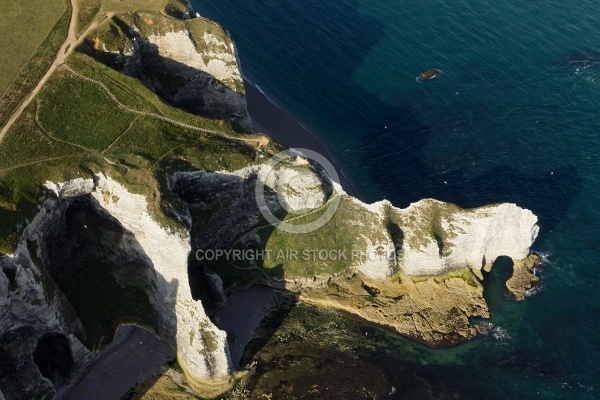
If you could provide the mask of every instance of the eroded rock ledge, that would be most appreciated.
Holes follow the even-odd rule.
[[[254,196],[256,181],[270,166],[259,165],[232,172],[214,172],[200,171],[176,174],[174,189],[189,205],[192,215],[206,215],[206,210],[217,210],[202,225],[194,224],[195,247],[201,249],[228,248],[277,252],[281,243],[285,243],[285,250],[301,254],[308,249],[332,249],[380,256],[351,258],[344,260],[314,259],[259,260],[262,272],[252,263],[232,262],[227,265],[216,263],[211,267],[226,276],[236,267],[238,275],[256,273],[252,279],[299,294],[303,300],[351,313],[434,347],[454,344],[474,336],[476,331],[469,321],[470,317],[486,318],[490,315],[483,296],[483,269],[488,270],[499,256],[509,256],[518,265],[525,260],[538,233],[537,218],[532,212],[511,204],[499,204],[468,210],[427,198],[400,210],[386,201],[367,205],[347,195],[319,169],[297,155],[267,173],[268,179],[264,182],[271,192],[264,201],[285,221],[304,221],[293,213],[285,216],[285,209],[291,212],[301,196],[303,204],[326,208],[338,196],[340,205],[331,221],[318,230],[308,234],[286,234],[262,221]]]
[[[291,220],[303,221],[296,214],[305,204],[317,211],[336,200],[338,207],[331,221],[311,233],[297,234],[281,232],[263,220],[255,198],[256,182],[270,166],[264,165],[251,166],[235,172],[179,172],[172,177],[173,189],[187,203],[191,219],[191,233],[176,233],[163,228],[148,214],[145,196],[130,193],[121,183],[99,173],[93,179],[77,179],[60,183],[47,182],[45,188],[49,194],[41,203],[41,211],[26,229],[23,244],[13,258],[19,290],[8,290],[7,279],[0,273],[0,301],[4,304],[19,304],[25,293],[34,292],[39,299],[19,307],[29,313],[52,309],[52,319],[41,323],[40,335],[48,330],[64,332],[81,369],[90,355],[72,334],[82,326],[63,295],[52,285],[55,301],[44,296],[49,290],[34,282],[42,275],[31,260],[25,244],[27,240],[38,243],[37,257],[43,262],[47,254],[46,237],[74,199],[88,195],[94,209],[119,222],[126,233],[116,254],[136,254],[149,265],[141,276],[131,277],[132,271],[119,271],[120,279],[140,279],[158,318],[158,331],[173,347],[192,387],[208,395],[215,395],[230,387],[234,373],[224,333],[212,324],[199,301],[194,300],[188,282],[189,253],[201,249],[303,250],[310,246],[336,246],[340,249],[384,256],[343,260],[283,260],[274,265],[264,260],[259,264],[236,265],[232,263],[207,265],[230,286],[259,282],[286,289],[308,302],[350,313],[434,347],[455,344],[475,336],[476,330],[469,322],[470,317],[489,318],[481,281],[483,267],[489,268],[498,256],[509,256],[515,260],[515,275],[506,285],[515,292],[529,277],[522,271],[532,268],[536,259],[527,257],[538,232],[537,219],[532,213],[513,204],[502,204],[465,211],[454,205],[427,199],[400,210],[386,201],[368,205],[349,196],[318,167],[295,153],[268,173],[263,182],[267,190],[265,201],[269,206],[294,212]]]
[[[533,273],[536,267],[538,267],[542,262],[541,257],[536,254],[530,254],[526,259],[514,261],[513,269],[513,273],[510,279],[506,283],[507,288],[513,295],[516,300],[520,301],[524,300],[528,292],[540,283],[540,278]]]

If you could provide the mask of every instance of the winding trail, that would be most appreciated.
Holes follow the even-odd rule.
[[[54,61],[35,87],[22,101],[18,108],[12,114],[0,131],[0,145],[8,132],[24,111],[31,103],[39,93],[44,85],[59,66],[61,66],[78,77],[93,83],[102,88],[118,107],[126,111],[134,114],[156,118],[175,125],[194,130],[217,135],[232,140],[244,142],[245,144],[255,143],[257,148],[250,146],[255,150],[260,151],[261,147],[265,147],[269,144],[270,140],[267,136],[262,135],[255,139],[247,139],[230,136],[224,133],[183,123],[161,115],[132,109],[126,106],[119,101],[102,82],[93,79],[85,76],[73,70],[65,64],[67,58],[82,40],[93,30],[112,18],[116,12],[105,13],[103,21],[95,20],[81,35],[77,36],[77,19],[79,11],[79,6],[76,0],[70,0],[72,10],[67,38],[60,48]]]
[[[76,154],[68,154],[66,155],[54,157],[49,157],[32,161],[13,165],[9,167],[4,168],[0,168],[0,173],[6,172],[9,171],[16,169],[33,165],[40,163],[57,160],[71,157],[75,157],[79,155]]]
[[[10,129],[18,119],[23,112],[35,98],[49,78],[53,74],[57,67],[64,63],[73,50],[87,35],[92,30],[96,28],[114,16],[113,12],[105,14],[104,20],[93,22],[81,35],[77,36],[77,22],[79,10],[79,6],[76,0],[70,0],[71,8],[71,16],[69,26],[68,34],[66,39],[59,50],[55,59],[49,68],[32,91],[24,98],[19,106],[10,117],[0,131],[0,145]]]
[[[114,103],[121,109],[129,113],[141,116],[154,118],[168,123],[188,129],[216,135],[230,140],[243,142],[247,144],[250,143],[257,143],[258,148],[265,146],[269,143],[269,139],[265,136],[253,139],[249,139],[231,136],[223,132],[209,129],[181,122],[163,115],[145,111],[136,110],[127,106],[117,99],[116,97],[104,83],[84,75],[74,70],[64,63],[61,67],[81,79],[92,83],[101,88]],[[254,150],[256,150],[253,146],[249,146]]]
[[[128,107],[119,101],[116,97],[104,83],[84,75],[74,70],[64,63],[61,67],[81,79],[85,80],[99,86],[118,107],[126,112],[142,116],[155,118],[172,124],[178,126],[185,128],[203,132],[222,136],[234,140],[241,140],[239,139],[225,134],[221,132],[184,123],[164,116],[159,114],[138,110]]]

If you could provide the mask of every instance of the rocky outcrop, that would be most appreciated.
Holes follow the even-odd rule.
[[[45,273],[34,261],[25,238],[13,255],[0,259],[0,389],[8,399],[29,399],[55,395],[57,385],[72,384],[93,356],[74,335],[81,333],[82,328],[81,323],[64,297]],[[31,226],[35,226],[41,219],[36,217]],[[28,229],[26,236],[32,232]]]
[[[520,301],[524,300],[529,290],[530,290],[540,283],[540,278],[533,273],[537,267],[541,264],[542,260],[537,254],[530,254],[526,259],[515,261],[513,264],[513,275],[507,280],[506,285],[508,289],[513,295],[516,300]]]
[[[144,196],[130,193],[125,187],[108,177],[98,173],[94,179],[78,179],[61,183],[48,182],[45,187],[54,194],[57,204],[76,196],[91,195],[95,207],[118,221],[126,231],[133,235],[126,253],[144,253],[156,274],[147,275],[152,281],[147,284],[150,299],[155,309],[159,324],[159,333],[176,349],[180,365],[187,372],[189,380],[194,380],[199,386],[203,381],[220,382],[227,386],[233,369],[230,359],[226,339],[226,334],[215,327],[205,314],[201,302],[193,299],[188,281],[188,256],[191,250],[188,237],[185,233],[169,232],[154,221],[147,211],[147,203]]]
[[[486,318],[490,316],[483,296],[482,269],[487,268],[500,256],[509,256],[518,264],[527,257],[538,232],[537,219],[534,214],[513,204],[501,204],[465,210],[455,205],[427,199],[400,210],[386,201],[368,205],[349,196],[318,167],[299,155],[277,158],[276,166],[266,163],[232,172],[180,172],[175,174],[173,189],[189,204],[192,215],[211,210],[211,214],[203,225],[194,224],[195,247],[200,249],[279,250],[277,243],[285,243],[285,251],[295,251],[297,255],[308,249],[343,250],[347,258],[298,259],[283,257],[278,265],[260,270],[253,263],[231,262],[232,267],[254,273],[259,281],[297,293],[306,301],[347,311],[432,346],[451,345],[474,336],[476,331],[469,321],[470,317]],[[335,215],[313,231],[302,229],[293,223],[309,226],[332,207]],[[292,224],[291,232],[288,236],[281,232],[283,225]],[[275,274],[278,267],[283,270],[283,279]],[[292,271],[301,271],[302,275],[294,275]],[[273,222],[268,215],[279,217]]]
[[[454,345],[475,336],[478,331],[469,323],[469,318],[489,318],[488,308],[483,296],[483,289],[480,283],[473,277],[466,279],[462,276],[451,276],[437,280],[433,278],[416,282],[409,278],[393,281],[371,280],[360,273],[354,273],[332,280],[325,285],[314,287],[304,287],[301,291],[301,299],[316,305],[340,310],[359,316],[365,320],[388,328],[432,347],[438,347]]]

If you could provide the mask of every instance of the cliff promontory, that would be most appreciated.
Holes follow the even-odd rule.
[[[350,312],[432,346],[455,344],[476,334],[469,317],[490,317],[483,295],[482,278],[499,256],[511,257],[517,264],[527,257],[538,232],[537,219],[532,213],[513,204],[502,204],[465,210],[454,205],[426,199],[400,210],[386,201],[367,205],[348,195],[320,169],[298,155],[278,162],[277,168],[261,165],[232,172],[202,172],[176,173],[174,189],[189,206],[192,216],[205,215],[204,223],[192,227],[193,244],[205,258],[204,264],[223,276],[226,285],[255,280],[296,293],[309,302]],[[233,249],[242,254],[259,254],[255,259],[205,259],[210,249]],[[259,185],[268,193],[262,206],[253,198],[257,181],[264,179]],[[281,220],[276,228],[264,219],[266,205]],[[312,231],[306,229],[326,215],[333,207],[335,211],[323,225]],[[294,208],[300,195],[309,209],[300,213]],[[206,210],[219,210],[206,215]]]
[[[236,50],[227,33],[219,25],[202,18],[178,19],[169,8],[147,11],[125,10],[127,1],[114,9],[101,11],[72,54],[59,66],[10,129],[0,147],[0,399],[52,398],[66,385],[75,384],[90,361],[105,350],[122,324],[135,324],[161,336],[175,352],[186,387],[211,398],[231,388],[236,372],[230,357],[226,333],[215,326],[214,311],[226,303],[225,292],[255,284],[266,284],[298,300],[346,312],[434,347],[456,344],[477,334],[470,317],[489,317],[482,281],[499,256],[512,258],[515,273],[506,286],[521,300],[538,279],[531,274],[538,260],[529,251],[539,231],[535,214],[514,204],[497,204],[469,210],[427,198],[401,209],[386,201],[366,204],[344,192],[328,163],[304,150],[289,149],[263,135],[249,134],[250,124]]]
[[[114,16],[109,23],[99,29],[80,46],[80,50],[111,67],[128,75],[141,79],[169,103],[184,110],[213,119],[228,119],[236,121],[240,128],[246,131],[251,131],[251,123],[247,110],[242,77],[240,72],[236,49],[233,42],[226,31],[214,22],[200,17],[186,20],[179,20],[161,13],[145,12],[135,12]]]

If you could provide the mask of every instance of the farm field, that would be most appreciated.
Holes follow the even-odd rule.
[[[0,21],[0,61],[0,96],[4,95],[7,88],[43,42],[66,9],[66,0],[34,0],[27,2],[11,0],[0,2],[0,13],[3,17]],[[20,20],[24,23],[15,24],[15,22]]]

